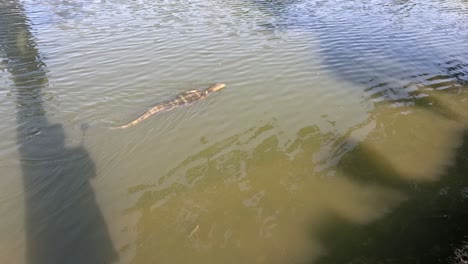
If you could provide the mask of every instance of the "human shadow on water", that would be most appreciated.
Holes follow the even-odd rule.
[[[76,263],[100,264],[113,262],[117,255],[108,233],[106,224],[97,204],[92,186],[89,181],[95,174],[95,165],[88,153],[82,146],[74,147],[65,147],[66,136],[62,125],[49,123],[43,104],[43,88],[47,87],[48,79],[46,69],[38,51],[21,4],[16,1],[1,1],[0,7],[0,50],[6,61],[6,67],[14,86],[12,93],[16,99],[17,137],[25,198],[26,261],[30,264],[53,264]]]
[[[452,165],[447,168],[437,181],[422,184],[405,180],[382,156],[364,145],[359,145],[341,160],[337,167],[352,180],[369,184],[377,184],[397,189],[404,192],[408,199],[398,208],[390,212],[384,217],[368,225],[357,225],[339,217],[332,217],[319,236],[327,249],[328,254],[313,262],[321,264],[330,263],[447,263],[454,259],[455,249],[468,239],[468,177],[468,165],[467,161],[468,153],[468,131],[464,131],[462,137],[462,143],[457,149]]]

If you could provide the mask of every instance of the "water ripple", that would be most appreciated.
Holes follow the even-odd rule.
[[[312,178],[328,170],[330,174],[343,157],[374,131],[391,124],[376,121],[381,113],[388,113],[386,121],[393,124],[395,116],[403,116],[418,108],[435,115],[421,115],[422,121],[443,118],[448,123],[459,120],[460,115],[446,99],[466,94],[468,86],[468,5],[464,1],[441,0],[386,1],[294,0],[282,1],[248,0],[76,1],[45,0],[41,2],[24,0],[31,35],[20,33],[10,45],[22,44],[27,37],[33,38],[40,55],[31,60],[42,73],[32,70],[16,75],[16,84],[26,91],[40,84],[43,88],[40,93],[26,96],[16,93],[7,66],[16,62],[0,49],[0,171],[12,171],[17,164],[15,154],[19,147],[14,136],[17,127],[46,114],[51,121],[64,124],[68,136],[66,144],[84,143],[96,161],[99,173],[96,185],[103,190],[102,196],[106,206],[122,207],[134,201],[123,194],[128,186],[151,185],[155,189],[148,199],[144,194],[135,208],[146,213],[174,202],[186,211],[171,210],[179,228],[172,234],[194,230],[194,219],[210,210],[223,214],[233,228],[219,229],[218,238],[225,243],[234,237],[250,246],[236,231],[238,213],[215,203],[224,190],[234,195],[225,197],[230,205],[239,207],[257,229],[244,228],[250,241],[268,242],[271,247],[248,253],[251,258],[261,251],[265,258],[231,259],[238,262],[292,262],[275,251],[289,242],[285,231],[278,240],[274,233],[276,219],[307,219],[300,206],[291,214],[289,202],[284,202],[282,210],[275,211],[276,197],[312,204],[317,196],[308,196],[310,190],[294,191],[307,186],[322,194],[319,200],[329,203],[332,209],[355,221],[365,222],[371,213],[351,213],[321,189],[332,187]],[[186,90],[206,87],[215,82],[226,82],[227,88],[202,102],[155,116],[128,130],[113,130],[108,128],[128,122],[155,104]],[[144,239],[139,249],[150,248],[142,264],[152,260],[154,233],[162,232],[151,218],[141,226]],[[55,155],[43,160],[40,156],[36,159],[24,160],[25,164],[46,164],[55,174],[60,171],[60,162],[77,163],[79,156],[65,161]],[[19,191],[9,181],[0,202],[17,199]],[[29,106],[30,112],[16,116],[17,99]],[[363,190],[342,181],[350,193],[359,197]],[[28,131],[30,138],[40,136],[43,131],[39,128]],[[197,249],[217,248],[205,241]],[[51,182],[37,182],[38,190]],[[0,37],[8,30],[0,25]],[[291,252],[299,242],[287,247]],[[270,173],[282,181],[269,178]],[[16,64],[24,70],[29,66]],[[265,196],[272,199],[263,204]],[[354,206],[364,212],[365,207]],[[181,245],[164,244],[177,248]],[[299,184],[299,180],[312,184]],[[161,220],[163,224],[174,222]]]

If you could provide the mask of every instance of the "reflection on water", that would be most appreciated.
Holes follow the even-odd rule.
[[[383,0],[357,1],[168,0],[164,1],[68,1],[50,0],[40,3],[24,0],[24,13],[15,1],[6,3],[0,14],[1,78],[8,91],[0,91],[0,168],[0,211],[6,217],[0,221],[0,244],[23,235],[18,224],[26,217],[28,263],[61,262],[61,257],[81,263],[110,263],[119,256],[120,263],[240,263],[442,263],[466,235],[467,169],[466,137],[468,72],[468,6],[462,1]],[[229,85],[223,92],[199,104],[155,116],[128,130],[109,130],[103,123],[122,123],[158,102],[182,91],[205,86],[218,81]],[[23,263],[13,252],[24,252],[22,244],[0,249],[0,263]],[[25,192],[26,216],[12,210]],[[97,198],[89,180],[100,190]],[[89,123],[86,134],[79,128]],[[14,189],[17,178],[24,180]]]
[[[109,263],[117,257],[106,230],[106,225],[95,200],[94,193],[88,180],[95,175],[95,166],[84,147],[66,147],[64,128],[59,124],[52,124],[48,121],[43,106],[42,94],[48,83],[47,73],[29,29],[29,25],[19,2],[13,1],[3,2],[0,6],[1,39],[0,46],[2,52],[8,61],[6,67],[14,84],[12,91],[16,100],[17,136],[25,198],[25,220],[27,245],[26,262],[31,264],[76,263]]]

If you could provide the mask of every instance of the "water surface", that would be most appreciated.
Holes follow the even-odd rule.
[[[360,262],[437,263],[446,245],[462,240],[466,214],[456,212],[466,204],[468,183],[465,176],[466,144],[468,49],[468,5],[463,1],[301,1],[189,1],[181,0],[151,1],[66,1],[50,0],[39,3],[28,1],[5,1],[0,12],[0,112],[0,182],[0,262],[5,263],[187,263],[337,263]],[[129,122],[151,106],[185,90],[207,87],[215,82],[226,82],[227,87],[204,101],[152,117],[137,126],[122,131],[109,128]],[[449,226],[446,236],[434,231]]]

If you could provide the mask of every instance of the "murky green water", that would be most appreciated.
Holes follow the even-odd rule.
[[[465,129],[468,118],[468,4],[464,1],[351,1],[265,1],[177,0],[155,1],[27,1],[6,0],[0,3],[0,256],[0,263],[423,263],[444,263],[452,247],[467,237],[468,169],[468,135]],[[201,102],[155,116],[134,127],[120,131],[111,127],[129,122],[157,102],[189,89],[208,87],[215,82],[225,82],[228,87]]]

